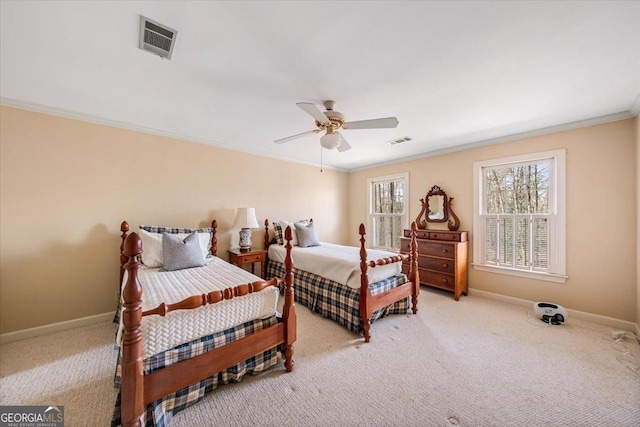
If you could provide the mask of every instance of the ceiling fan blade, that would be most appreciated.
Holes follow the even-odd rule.
[[[315,130],[308,131],[298,134],[283,138],[274,141],[274,143],[280,144],[283,143],[296,139],[308,134],[315,133],[319,132],[321,130],[317,129],[313,129]]]
[[[343,124],[342,128],[347,129],[360,129],[383,128],[395,128],[399,124],[397,117],[386,117],[388,118],[383,118],[366,120],[347,122]]]
[[[298,106],[310,115],[317,121],[323,124],[330,124],[331,122],[327,117],[315,104],[311,103],[304,102],[300,102],[295,104]]]
[[[337,151],[342,152],[350,150],[352,148],[350,145],[342,135],[340,133],[340,143],[337,148]]]

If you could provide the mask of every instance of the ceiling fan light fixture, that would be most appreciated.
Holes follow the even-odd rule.
[[[339,146],[341,140],[340,135],[336,132],[328,132],[320,138],[320,142],[322,146],[323,147],[327,149],[331,150]]]

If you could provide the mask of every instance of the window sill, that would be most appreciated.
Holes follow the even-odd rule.
[[[478,264],[472,264],[474,270],[482,271],[526,278],[551,282],[558,283],[565,283],[568,277],[569,276],[563,275],[546,273],[540,272],[526,271],[502,267],[497,267]]]

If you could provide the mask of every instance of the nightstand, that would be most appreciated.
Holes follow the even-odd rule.
[[[238,248],[236,248],[227,250],[229,257],[229,262],[238,266],[241,267],[245,264],[251,264],[251,273],[254,274],[254,263],[259,262],[261,263],[261,270],[260,277],[264,278],[266,274],[266,260],[267,252],[266,250],[252,249],[248,251],[242,251]]]

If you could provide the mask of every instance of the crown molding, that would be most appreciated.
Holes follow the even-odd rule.
[[[137,125],[128,122],[106,119],[78,112],[31,102],[12,99],[4,97],[0,97],[0,105],[40,113],[62,117],[102,125],[134,131],[196,143],[248,154],[314,167],[321,167],[319,163],[303,161],[282,156],[278,156],[268,153],[239,148],[231,145],[222,143],[212,140],[181,134],[169,132],[154,128]],[[341,172],[348,172],[347,169],[335,167],[322,164],[322,170],[331,170]]]
[[[349,169],[349,172],[353,172],[365,170],[432,157],[434,157],[461,151],[492,145],[516,141],[528,138],[551,134],[586,127],[612,122],[633,118],[635,116],[629,111],[621,112],[573,122],[543,128],[480,141],[473,142],[449,148],[431,151],[394,160],[374,164],[357,168]]]
[[[443,155],[485,146],[510,142],[533,137],[633,118],[640,112],[640,92],[630,109],[626,111],[534,130],[465,144],[443,149],[431,151],[415,155],[355,168],[342,168],[324,165],[323,169],[341,172],[354,172]],[[196,143],[278,160],[315,167],[321,167],[319,163],[303,161],[282,156],[240,148],[215,141],[174,133],[121,121],[112,120],[51,106],[8,98],[0,96],[0,105],[98,124]]]
[[[640,112],[640,92],[638,92],[633,103],[632,104],[631,108],[629,109],[629,113],[634,117],[638,115]]]

